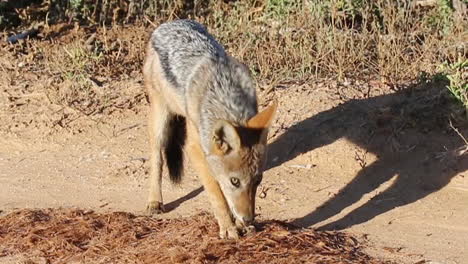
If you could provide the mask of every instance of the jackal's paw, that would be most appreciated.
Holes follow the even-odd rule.
[[[165,209],[163,203],[156,201],[152,201],[148,202],[146,209],[147,214],[151,215],[164,213],[165,211]]]
[[[236,226],[231,226],[227,227],[221,227],[220,230],[220,238],[223,239],[235,239],[235,240],[239,239],[239,234]]]

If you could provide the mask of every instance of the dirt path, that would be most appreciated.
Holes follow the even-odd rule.
[[[461,146],[461,139],[449,131],[435,128],[434,116],[414,116],[405,111],[412,101],[424,96],[408,97],[402,94],[386,94],[378,91],[369,98],[350,100],[330,92],[337,87],[317,83],[276,91],[274,95],[280,99],[280,112],[272,131],[270,163],[262,184],[264,198],[258,198],[259,217],[265,219],[292,219],[297,224],[326,230],[343,229],[369,240],[369,253],[403,263],[467,263],[468,255],[468,158],[437,154]],[[81,133],[75,134],[64,131],[49,136],[25,131],[12,133],[2,130],[0,138],[0,209],[3,214],[18,208],[71,207],[90,208],[97,211],[126,211],[139,214],[143,213],[147,192],[147,150],[145,113],[143,105],[137,114],[128,112],[111,118],[103,124],[90,127]],[[163,194],[170,211],[160,217],[174,217],[191,215],[208,208],[206,196],[192,171],[188,169],[181,186],[172,186],[165,180]],[[418,126],[407,125],[416,121]]]

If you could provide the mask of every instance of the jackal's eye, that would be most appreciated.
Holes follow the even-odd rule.
[[[233,177],[230,179],[233,186],[238,187],[240,186],[240,182],[238,178]]]

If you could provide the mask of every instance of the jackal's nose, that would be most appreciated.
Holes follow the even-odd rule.
[[[244,216],[242,219],[245,225],[248,225],[252,224],[253,220],[254,220],[254,216]]]

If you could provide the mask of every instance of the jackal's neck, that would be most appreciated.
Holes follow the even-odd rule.
[[[212,63],[209,73],[204,76],[208,78],[205,83],[203,96],[199,110],[199,131],[205,154],[209,151],[208,147],[211,139],[214,124],[219,120],[229,121],[233,126],[244,126],[250,118],[256,115],[258,111],[257,98],[254,83],[246,66],[230,58],[224,61]]]

